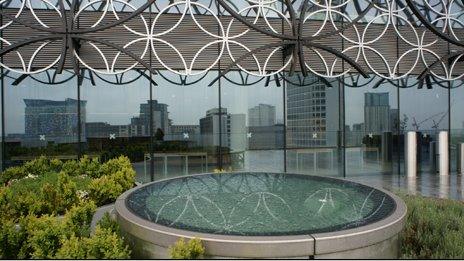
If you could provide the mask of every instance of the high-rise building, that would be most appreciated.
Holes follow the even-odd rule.
[[[222,141],[219,137],[220,133],[226,133],[227,112],[227,108],[222,108],[222,113],[220,113],[219,108],[214,108],[207,111],[205,116],[199,120],[201,139],[202,146],[226,146],[227,142],[226,136],[222,134]]]
[[[287,146],[292,147],[325,146],[336,146],[339,126],[338,120],[339,106],[339,85],[338,81],[328,82],[314,75],[310,75],[305,78],[305,82],[311,83],[303,86],[295,85],[291,84],[293,78],[289,76],[289,82],[287,86]],[[297,75],[292,77],[299,77]]]
[[[78,101],[74,99],[68,98],[63,101],[59,101],[38,99],[24,99],[25,105],[25,134],[22,143],[26,146],[33,146],[43,144],[47,142],[64,143],[71,143],[78,142]],[[81,123],[85,123],[86,116],[86,101],[80,101],[80,105]],[[81,133],[81,137],[85,137],[85,124],[82,124]]]
[[[148,102],[140,105],[140,112],[139,116],[131,118],[131,136],[150,136],[150,101],[146,101]],[[154,134],[160,128],[166,136],[170,131],[170,123],[168,109],[168,104],[158,103],[158,100],[153,100],[151,105],[153,112],[153,130]]]
[[[206,116],[200,119],[200,131],[202,143],[203,146],[217,146],[228,147],[232,151],[242,151],[246,149],[246,140],[247,136],[246,125],[246,114],[228,114],[226,108],[216,108],[206,111]],[[220,141],[220,133],[223,133]]]
[[[390,114],[389,93],[372,93],[368,92],[365,93],[364,115],[365,131],[374,133],[379,132],[390,131],[391,128],[390,123]]]
[[[276,110],[275,106],[270,105],[266,104],[260,104],[248,110],[248,126],[250,127],[269,126],[273,126],[276,122]]]

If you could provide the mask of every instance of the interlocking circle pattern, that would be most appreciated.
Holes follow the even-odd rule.
[[[284,73],[300,72],[304,75],[311,73],[328,78],[338,78],[357,73],[367,78],[373,74],[387,80],[397,80],[415,76],[422,80],[427,76],[446,81],[463,79],[464,41],[462,37],[464,30],[464,5],[462,1],[450,0],[254,0],[243,1],[223,0],[183,0],[177,1],[155,0],[142,1],[122,0],[86,0],[82,1],[46,0],[0,0],[3,23],[0,27],[2,48],[0,56],[9,56],[8,61],[16,61],[14,66],[2,61],[0,65],[9,70],[24,74],[36,74],[56,67],[58,72],[72,68],[77,75],[83,67],[99,74],[119,74],[142,67],[156,73],[154,67],[182,76],[203,75],[222,66],[219,78],[236,69],[257,77],[276,77]],[[174,41],[172,35],[188,40],[190,32],[200,33],[204,36],[194,51],[184,42]],[[7,31],[18,24],[39,33],[31,35],[25,34],[22,39],[11,38]],[[119,26],[124,33],[124,44],[105,39],[104,31]],[[249,39],[256,33],[268,40],[258,43]],[[399,52],[395,57],[384,55],[393,48]],[[87,19],[90,12],[94,14],[92,22],[78,23]],[[92,56],[81,54],[84,44]],[[39,62],[45,54],[48,62]],[[188,30],[182,29],[186,22],[189,26]],[[43,17],[45,8],[49,17]],[[450,46],[445,52],[443,46]],[[229,61],[225,66],[221,61]]]

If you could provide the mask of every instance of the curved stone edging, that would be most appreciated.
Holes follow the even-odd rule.
[[[389,245],[397,244],[397,235],[403,229],[406,212],[406,205],[399,197],[383,189],[376,188],[391,197],[396,202],[396,209],[391,215],[379,221],[360,227],[333,232],[308,235],[284,236],[241,236],[221,235],[188,231],[160,225],[141,218],[130,211],[126,206],[126,198],[135,190],[153,183],[148,183],[127,191],[118,198],[115,204],[115,210],[118,222],[125,233],[136,244],[135,249],[142,249],[142,251],[134,251],[144,258],[167,258],[167,248],[172,245],[180,238],[192,238],[197,237],[202,240],[208,255],[215,257],[258,258],[274,258],[324,256],[330,257],[337,253],[345,254],[344,258],[354,257],[360,254],[355,250],[362,249],[365,257],[369,256],[376,257],[376,250],[372,249],[382,247],[387,250],[380,257],[396,258],[398,253],[392,253],[397,247]],[[336,179],[356,183],[356,182],[335,178],[327,177],[329,179]],[[158,253],[153,253],[150,248],[157,249]],[[366,256],[366,250],[372,254]]]

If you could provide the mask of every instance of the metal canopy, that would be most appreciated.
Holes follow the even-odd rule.
[[[29,75],[55,69],[59,73],[66,69],[82,76],[83,69],[90,71],[89,76],[105,74],[120,74],[135,69],[155,74],[160,70],[166,70],[181,76],[203,75],[211,70],[221,70],[220,74],[211,84],[227,74],[231,70],[236,70],[277,82],[280,77],[298,72],[304,76],[310,73],[327,78],[337,78],[354,74],[358,74],[366,78],[373,74],[389,81],[418,77],[419,87],[428,86],[431,79],[435,81],[459,80],[463,76],[464,36],[463,2],[418,0],[246,0],[228,1],[224,0],[170,1],[166,3],[159,0],[134,1],[128,0],[0,0],[2,25],[1,30],[2,47],[0,53],[2,60],[1,66],[11,71]]]

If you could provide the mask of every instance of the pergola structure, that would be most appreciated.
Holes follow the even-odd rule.
[[[142,77],[164,70],[177,74],[181,78],[191,76],[200,76],[211,70],[219,70],[220,74],[211,84],[231,70],[239,70],[247,74],[278,81],[298,71],[303,75],[312,73],[324,78],[368,77],[375,74],[382,79],[379,84],[385,81],[407,81],[411,78],[420,78],[414,85],[429,84],[432,80],[438,83],[461,79],[464,73],[461,61],[464,55],[463,28],[463,3],[459,1],[387,0],[366,1],[362,0],[326,1],[304,0],[259,0],[237,1],[213,0],[163,2],[158,0],[137,1],[125,0],[1,0],[1,65],[6,69],[28,76],[55,68],[58,75],[66,69],[81,78],[86,77],[92,81],[96,75],[112,74],[121,75],[130,70],[137,69]]]

